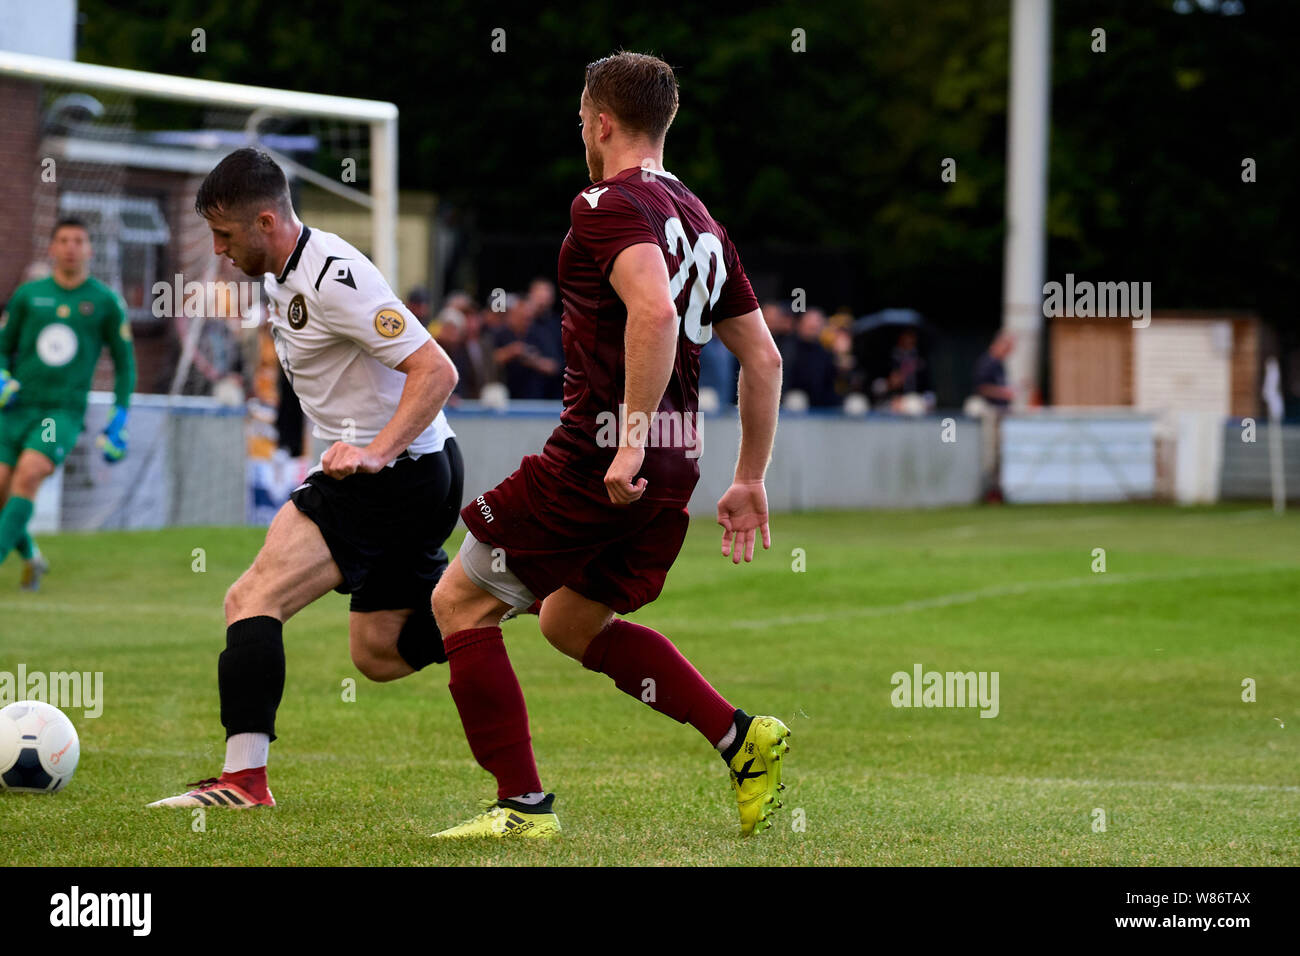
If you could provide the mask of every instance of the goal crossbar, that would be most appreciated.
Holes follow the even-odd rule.
[[[372,260],[391,283],[396,282],[398,273],[397,214],[397,106],[390,102],[302,92],[162,74],[0,51],[0,76],[33,82],[60,83],[86,88],[144,95],[167,100],[228,105],[293,115],[341,119],[368,124],[370,138],[372,246]]]

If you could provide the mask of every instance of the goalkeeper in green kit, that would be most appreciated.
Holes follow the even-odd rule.
[[[39,487],[72,450],[81,431],[96,364],[105,345],[111,353],[115,369],[115,415],[97,442],[109,462],[120,461],[126,451],[125,423],[136,374],[129,324],[121,299],[107,286],[88,274],[91,249],[87,227],[77,219],[61,219],[55,227],[51,241],[52,276],[19,285],[0,318],[0,504],[0,565],[14,549],[26,561],[21,583],[24,590],[37,590],[48,565],[27,531]]]

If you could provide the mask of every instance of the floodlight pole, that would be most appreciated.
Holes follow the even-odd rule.
[[[1012,7],[1007,158],[1006,215],[1002,328],[1014,335],[1017,344],[1008,359],[1008,383],[1016,389],[1014,405],[1021,408],[1038,398],[1045,257],[1045,231],[1051,71],[1051,0],[1014,0]]]

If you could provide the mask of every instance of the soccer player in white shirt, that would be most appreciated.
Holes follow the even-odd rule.
[[[372,681],[394,680],[446,657],[431,613],[430,594],[449,561],[441,546],[456,524],[463,487],[463,462],[441,409],[458,381],[453,362],[394,294],[372,262],[340,237],[304,226],[294,214],[285,174],[265,151],[244,147],[223,158],[202,183],[194,204],[211,229],[215,251],[250,276],[264,276],[276,353],[318,437],[333,440],[316,469],[274,518],[254,563],[232,586],[225,597],[227,640],[218,665],[221,717],[228,740],[223,773],[149,806],[274,806],[265,768],[285,679],[283,623],[332,589],[351,595],[350,648],[354,664]]]

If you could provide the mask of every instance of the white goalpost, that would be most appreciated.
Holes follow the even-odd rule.
[[[369,195],[309,169],[282,155],[288,172],[329,191],[370,208],[372,224],[371,259],[392,284],[397,280],[398,248],[396,236],[397,210],[397,107],[392,103],[158,74],[0,51],[0,75],[24,81],[80,89],[109,91],[141,97],[249,110],[249,142],[256,142],[257,121],[269,116],[301,116],[362,123],[368,126],[372,186]]]
[[[368,255],[395,288],[399,287],[397,106],[387,102],[172,76],[0,50],[0,113],[8,123],[0,160],[12,188],[0,198],[0,302],[21,282],[46,274],[49,233],[57,219],[72,215],[86,222],[92,238],[91,272],[121,295],[135,331],[140,394],[131,418],[131,450],[123,463],[110,467],[99,459],[90,440],[108,411],[103,393],[93,393],[83,437],[52,485],[58,501],[46,506],[44,530],[244,522],[250,458],[264,459],[274,448],[278,363],[267,360],[259,305],[231,312],[210,297],[201,311],[180,313],[171,305],[182,297],[158,294],[159,285],[218,287],[243,276],[214,254],[208,228],[193,210],[194,195],[205,174],[232,150],[252,144],[268,151],[286,172],[304,221],[341,235]],[[108,387],[102,366],[95,387]],[[236,374],[244,389],[231,388]]]

